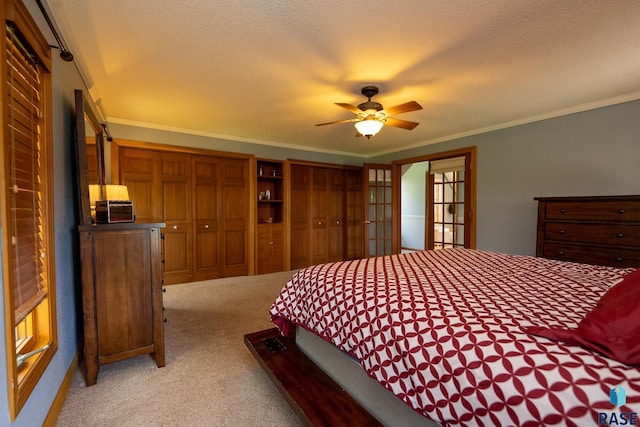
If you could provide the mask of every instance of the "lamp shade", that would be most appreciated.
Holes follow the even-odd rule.
[[[129,200],[129,196],[128,191],[126,185],[105,185],[105,200]]]
[[[363,120],[355,123],[355,127],[360,134],[369,138],[373,136],[379,132],[383,125],[382,121],[371,119],[366,119],[368,120]]]
[[[125,185],[112,185],[104,185],[101,190],[100,185],[89,185],[90,202],[91,206],[95,206],[95,200],[129,200],[128,190]]]

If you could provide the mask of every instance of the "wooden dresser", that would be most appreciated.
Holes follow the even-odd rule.
[[[625,267],[640,267],[640,196],[629,196],[558,197],[541,197],[535,198],[538,202],[537,244],[536,255],[540,257],[592,264]]]
[[[79,225],[81,253],[84,330],[84,346],[86,366],[86,382],[88,386],[97,383],[98,366],[145,354],[151,354],[159,368],[165,365],[163,317],[161,239],[161,228],[165,227],[165,223],[124,223],[116,224]]]

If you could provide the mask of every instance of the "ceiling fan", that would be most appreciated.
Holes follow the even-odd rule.
[[[415,101],[412,101],[385,109],[380,103],[372,101],[371,98],[378,93],[379,89],[375,86],[366,86],[362,88],[361,93],[368,98],[368,101],[360,104],[357,107],[346,103],[337,103],[335,104],[346,109],[356,114],[356,118],[317,124],[315,126],[321,126],[340,123],[354,123],[357,131],[356,136],[365,136],[369,138],[379,132],[383,125],[391,126],[409,130],[414,128],[420,123],[392,118],[390,116],[422,109],[422,106]]]

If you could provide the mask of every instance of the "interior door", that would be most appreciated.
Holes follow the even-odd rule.
[[[358,259],[364,257],[364,236],[363,223],[364,219],[363,196],[363,172],[360,168],[356,170],[347,170],[345,177],[345,215],[346,219],[345,248],[345,259]]]
[[[191,156],[187,154],[167,152],[159,152],[159,163],[162,215],[165,223],[163,252],[164,258],[164,272],[163,279],[165,284],[171,284],[188,282],[192,280],[192,241],[193,235],[191,193]]]
[[[438,249],[460,247],[470,247],[470,227],[465,226],[470,215],[468,199],[470,201],[469,185],[465,185],[465,179],[469,174],[470,169],[468,156],[462,156],[431,161],[427,175],[427,187],[428,194],[426,211],[431,213],[427,217],[427,249]]]
[[[345,246],[344,209],[345,187],[345,174],[343,170],[339,169],[329,169],[328,205],[328,262],[339,261],[343,260],[345,256]]]
[[[364,194],[366,198],[364,205],[365,206],[364,219],[365,257],[368,257],[392,254],[393,233],[392,222],[392,165],[382,165],[364,164]]]
[[[250,208],[249,185],[249,160],[242,158],[223,158],[220,162],[221,185],[220,189],[221,195],[220,201],[221,205],[222,224],[221,228],[222,238],[218,250],[222,277],[246,275],[249,273],[249,216]]]
[[[311,168],[307,166],[293,164],[290,169],[290,180],[291,184],[290,199],[291,248],[290,253],[290,265],[292,269],[302,268],[311,264],[310,242],[311,236]]]
[[[318,264],[327,262],[329,257],[328,237],[328,210],[329,172],[327,168],[313,167],[311,169],[311,224],[311,264]]]
[[[205,280],[220,277],[218,248],[220,238],[219,227],[219,182],[219,160],[215,157],[192,155],[192,164],[193,187],[192,196],[192,209],[194,217],[193,226],[193,280]]]

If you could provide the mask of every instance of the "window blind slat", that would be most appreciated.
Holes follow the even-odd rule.
[[[7,31],[7,39],[8,125],[10,133],[10,181],[12,185],[9,212],[12,218],[11,225],[13,265],[15,323],[17,324],[47,296],[47,278],[45,264],[41,256],[44,252],[41,196],[40,191],[40,109],[40,85],[38,65],[32,56],[26,53],[19,42],[14,43],[17,35]]]

